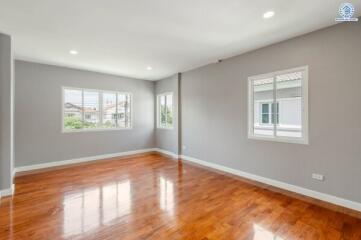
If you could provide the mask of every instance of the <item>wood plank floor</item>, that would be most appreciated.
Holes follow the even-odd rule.
[[[1,199],[0,208],[0,239],[112,239],[130,240],[135,239],[152,239],[229,240],[237,239],[262,240],[327,239],[361,240],[361,220],[256,186],[237,179],[184,163],[175,161],[157,154],[146,155],[121,159],[104,160],[77,166],[24,176],[16,177],[16,191],[14,197]]]

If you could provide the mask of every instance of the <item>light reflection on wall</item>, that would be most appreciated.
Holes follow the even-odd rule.
[[[255,223],[253,227],[254,229],[254,236],[252,240],[286,240],[278,236],[256,224]]]
[[[129,180],[121,182],[105,185],[99,188],[84,189],[83,191],[71,194],[64,197],[63,206],[64,204],[63,232],[65,237],[83,233],[108,223],[117,218],[123,217],[131,212],[131,185]]]
[[[159,202],[160,200],[160,208],[165,211],[166,211],[171,215],[175,214],[174,213],[174,186],[173,182],[170,181],[163,177],[160,177],[160,197]]]

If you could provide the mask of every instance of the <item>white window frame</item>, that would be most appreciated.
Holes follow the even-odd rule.
[[[165,93],[158,94],[157,97],[157,128],[160,129],[173,130],[174,126],[174,96],[173,92],[163,92]],[[172,125],[171,127],[167,127],[161,126],[160,121],[161,121],[160,112],[160,98],[161,96],[165,96],[165,104],[167,104],[166,97],[167,95],[171,95],[172,99],[172,112],[173,118]],[[166,121],[167,123],[167,118]]]
[[[132,130],[133,128],[133,94],[130,92],[117,91],[96,89],[82,88],[72,87],[62,86],[62,99],[61,103],[62,105],[62,111],[61,113],[62,115],[61,120],[62,118],[61,125],[62,133],[84,132],[110,131],[127,130]],[[94,91],[99,93],[99,124],[102,124],[103,112],[103,93],[115,93],[116,95],[116,107],[117,105],[118,94],[126,94],[130,95],[130,127],[124,128],[120,127],[108,128],[104,128],[100,126],[96,128],[92,128],[70,129],[65,129],[64,124],[64,115],[65,107],[64,109],[65,94],[65,90],[77,90],[82,91],[82,101],[84,104],[84,91]],[[83,110],[82,117],[82,121],[84,121],[84,112]]]
[[[289,143],[304,144],[309,145],[309,128],[308,95],[308,77],[309,79],[308,65],[300,67],[263,74],[252,76],[248,78],[248,111],[247,109],[248,117],[248,139],[280,142]],[[273,78],[277,77],[276,76],[295,72],[303,72],[301,83],[302,94],[301,99],[302,133],[302,138],[290,137],[276,136],[276,124],[270,124],[274,126],[274,132],[273,136],[269,136],[261,135],[254,134],[254,102],[253,81],[262,79]],[[273,89],[274,95],[273,102],[278,102],[275,95],[276,91],[276,83],[275,79],[273,83],[274,85]]]

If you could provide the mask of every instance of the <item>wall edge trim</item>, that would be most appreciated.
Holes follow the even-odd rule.
[[[174,159],[178,159],[180,155],[174,153],[170,151],[164,150],[160,148],[155,148],[154,151],[158,152],[158,153],[166,155],[172,157]]]
[[[88,162],[105,159],[116,157],[128,156],[131,155],[144,153],[151,152],[155,152],[157,148],[147,148],[149,149],[144,149],[128,151],[115,153],[105,154],[86,157],[78,158],[71,159],[45,163],[16,167],[15,166],[14,174],[27,171],[37,170],[41,169],[54,167],[68,165],[72,164]]]
[[[12,187],[7,189],[0,190],[0,198],[4,197],[11,196],[14,194],[15,190],[15,184],[12,184]]]
[[[258,182],[299,194],[312,198],[326,202],[346,208],[361,212],[361,203],[335,196],[294,185],[280,181],[269,178],[264,177],[254,174],[249,173],[217,164],[208,162],[195,158],[184,155],[180,155],[180,159],[187,161],[217,170],[234,175],[238,176]]]

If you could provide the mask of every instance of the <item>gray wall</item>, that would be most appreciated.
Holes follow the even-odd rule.
[[[182,152],[185,155],[251,173],[355,201],[361,202],[361,84],[361,22],[340,24],[299,37],[225,60],[221,63],[208,65],[182,74],[181,86],[182,142],[187,148]],[[249,76],[302,66],[309,65],[309,99],[310,145],[302,145],[251,140],[247,138],[247,80]],[[315,181],[311,177],[312,172],[324,174],[326,178],[324,182]]]
[[[154,82],[139,80],[60,67],[20,61],[16,61],[15,66],[16,83],[15,88],[15,166],[24,166],[97,155],[114,153],[155,147],[154,134]],[[124,130],[62,133],[62,86],[133,92],[133,129]]]
[[[13,61],[12,56],[11,37],[7,35],[0,33],[0,190],[10,189],[12,185],[13,152],[13,85],[13,73],[12,69]]]
[[[165,129],[157,128],[157,117],[155,113],[155,129],[156,127],[155,138],[156,146],[161,149],[172,152],[173,153],[178,154],[178,74],[171,77],[161,80],[155,82],[155,105],[157,96],[157,95],[162,93],[169,92],[173,92],[173,120],[174,125],[173,129]]]

